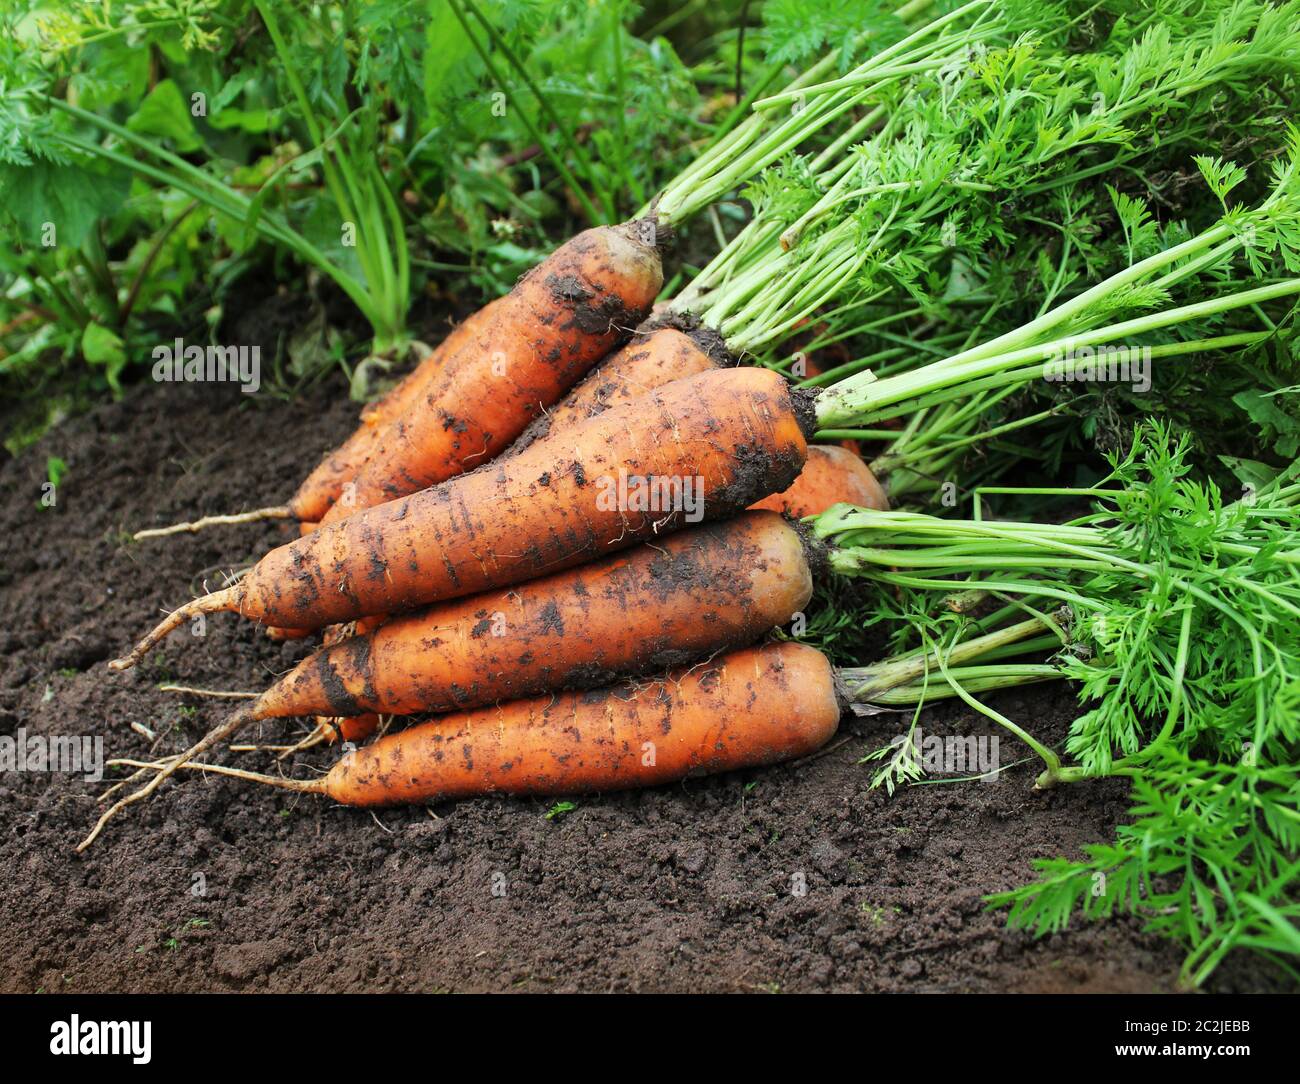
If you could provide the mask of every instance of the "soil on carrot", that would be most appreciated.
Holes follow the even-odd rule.
[[[72,850],[94,821],[101,784],[73,774],[30,771],[0,773],[0,928],[3,932],[0,991],[864,990],[869,991],[1137,991],[1174,989],[1181,954],[1125,918],[1035,940],[984,910],[982,895],[1026,880],[1033,857],[1078,852],[1085,843],[1108,839],[1127,806],[1120,782],[1032,793],[1033,765],[1006,770],[999,782],[910,787],[888,800],[857,760],[903,726],[897,716],[845,722],[837,743],[807,762],[642,791],[576,799],[568,812],[548,800],[487,799],[366,813],[225,778],[190,776],[126,812],[85,855]],[[150,386],[59,427],[1,471],[4,556],[0,560],[0,734],[102,738],[105,757],[161,755],[187,746],[229,711],[229,703],[190,701],[156,689],[164,681],[227,689],[260,689],[304,655],[307,643],[273,643],[256,627],[224,614],[172,638],[139,669],[115,676],[103,665],[154,623],[159,614],[292,534],[274,522],[128,545],[126,534],[141,527],[281,502],[322,452],[349,432],[357,412],[338,385],[288,403],[215,387]],[[1061,738],[1072,704],[1059,688],[1004,695],[997,705],[1053,741]],[[1214,975],[1211,990],[1266,990],[1283,982],[1267,962],[1235,955]],[[951,705],[923,718],[929,733],[993,735],[988,723]],[[68,463],[53,508],[39,507],[48,456]],[[299,777],[324,769],[336,754],[319,748],[285,768]],[[306,732],[304,723],[268,724],[251,739],[277,743]],[[272,754],[225,752],[225,762],[274,772]],[[1024,759],[1026,750],[1002,737],[1002,763]]]

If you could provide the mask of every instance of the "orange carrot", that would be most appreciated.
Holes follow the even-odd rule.
[[[317,721],[320,738],[329,745],[338,742],[350,742],[359,743],[371,736],[379,727],[382,718],[376,713],[368,713],[354,717],[318,717]]]
[[[842,700],[835,672],[823,654],[806,645],[782,643],[738,650],[690,668],[677,669],[656,680],[542,697],[445,716],[389,735],[342,758],[324,778],[296,781],[197,764],[186,766],[246,778],[302,792],[321,794],[347,806],[366,807],[418,803],[491,794],[540,795],[570,794],[657,785],[693,776],[767,765],[805,756],[825,745],[838,726]],[[118,762],[163,774],[169,762]]]
[[[657,250],[643,241],[639,222],[588,230],[564,244],[524,277],[509,294],[490,303],[453,329],[438,348],[382,398],[362,412],[362,425],[307,476],[289,503],[232,515],[221,515],[136,533],[135,539],[198,531],[208,526],[290,518],[314,523],[331,514],[333,523],[359,509],[412,492],[481,463],[509,444],[541,410],[557,401],[570,386],[644,317],[663,282]],[[466,401],[482,408],[465,417]],[[428,480],[416,484],[422,471]]]
[[[377,445],[385,425],[399,415],[421,391],[446,375],[445,356],[472,332],[477,320],[481,319],[482,310],[451,330],[443,342],[386,394],[363,410],[361,423],[343,444],[327,455],[307,477],[287,504],[267,507],[244,513],[208,516],[195,521],[139,531],[133,537],[135,541],[181,533],[193,533],[210,526],[278,519],[298,519],[305,527],[324,516],[365,462]]]
[[[519,585],[436,605],[319,650],[261,694],[248,710],[253,719],[320,714],[337,717],[448,711],[559,690],[606,684],[617,677],[645,674],[755,641],[802,609],[811,598],[813,571],[821,547],[775,513],[758,510],[715,524],[704,524],[600,560]]]
[[[769,509],[797,519],[819,514],[838,503],[846,503],[865,508],[884,510],[889,508],[888,498],[869,467],[855,454],[837,445],[810,445],[804,468],[791,486],[783,492],[766,497],[751,507],[758,509]]]
[[[810,400],[769,369],[713,370],[667,385],[642,399],[579,424],[565,438],[539,442],[513,458],[327,526],[270,552],[233,586],[180,607],[112,668],[128,668],[165,635],[199,612],[235,611],[260,622],[294,628],[317,627],[475,593],[575,565],[700,519],[715,519],[734,513],[791,483],[806,458],[806,434],[815,425]]]
[[[481,465],[512,443],[535,417],[559,400],[605,353],[625,339],[648,311],[663,281],[657,249],[643,240],[640,222],[587,230],[572,239],[526,275],[448,358],[449,378],[418,398],[387,427],[350,492],[336,502],[322,521],[337,522],[362,509],[402,497]]]
[[[353,480],[379,445],[385,426],[402,415],[409,406],[430,389],[446,381],[461,357],[461,348],[489,317],[495,301],[454,326],[439,344],[421,362],[380,398],[368,404],[361,413],[361,423],[345,443],[329,455],[304,479],[288,506],[293,517],[304,524],[318,522],[339,498],[347,484]]]
[[[718,367],[718,363],[688,335],[670,326],[636,333],[634,340],[609,356],[557,405],[531,423],[521,436],[502,454],[510,457],[550,435],[558,435],[614,406],[624,405],[667,383]],[[272,626],[267,630],[272,639],[293,639],[308,635],[312,630],[280,630]],[[317,523],[301,523],[299,533],[306,534],[317,528]]]
[[[300,628],[269,626],[264,629],[267,637],[276,642],[282,642],[303,639],[313,636],[317,630],[310,628]]]

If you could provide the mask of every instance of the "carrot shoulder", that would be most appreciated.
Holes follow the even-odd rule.
[[[627,337],[646,314],[663,281],[656,249],[642,240],[639,222],[584,231],[530,271],[447,357],[449,378],[432,386],[387,427],[356,480],[350,503],[336,502],[325,522],[336,522],[359,510],[418,491],[487,462],[514,441],[532,420],[557,401],[607,352]]]

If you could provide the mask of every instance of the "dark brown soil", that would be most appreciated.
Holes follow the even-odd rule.
[[[1137,991],[1172,989],[1181,954],[1124,919],[1036,941],[983,910],[981,895],[1025,880],[1032,857],[1068,853],[1109,836],[1125,809],[1123,786],[1109,783],[1035,795],[1030,767],[1009,771],[1000,782],[913,787],[888,800],[856,759],[898,728],[890,719],[846,723],[846,739],[807,763],[583,800],[569,814],[548,820],[549,801],[494,799],[367,814],[224,779],[191,777],[127,814],[83,857],[72,850],[94,820],[99,786],[67,774],[9,773],[0,776],[2,991],[387,990],[806,990]],[[290,404],[211,388],[147,387],[62,426],[1,470],[0,733],[103,735],[107,756],[176,751],[225,715],[217,702],[191,710],[155,686],[169,678],[204,687],[257,688],[303,655],[303,644],[279,645],[227,614],[209,620],[205,637],[177,635],[141,670],[113,676],[103,664],[219,568],[244,563],[289,534],[286,525],[263,524],[126,546],[123,531],[282,501],[319,454],[350,430],[356,411],[336,386]],[[999,707],[1057,741],[1071,705],[1060,689],[1004,696]],[[1214,990],[1270,990],[1279,981],[1268,963],[1235,956],[1214,977]],[[55,510],[37,508],[48,455],[69,463]],[[930,728],[988,732],[970,714],[948,706],[928,718]],[[324,767],[334,754],[321,750],[293,768],[299,776]],[[264,769],[266,754],[224,754],[228,761]],[[265,729],[267,740],[303,731],[289,722]],[[129,727],[134,721],[159,732],[156,746]],[[1024,749],[1004,740],[1003,763],[1024,757]]]

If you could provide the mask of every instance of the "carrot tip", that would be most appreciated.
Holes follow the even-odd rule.
[[[124,782],[130,782],[147,770],[155,770],[155,776],[142,787],[117,801],[102,814],[88,835],[75,849],[77,853],[83,853],[99,836],[108,822],[127,807],[148,797],[156,791],[167,778],[205,751],[229,737],[254,719],[251,709],[244,707],[235,712],[226,722],[215,728],[184,752],[175,756],[147,764],[122,760],[119,764],[137,767],[136,773]],[[119,784],[101,796],[101,800],[118,789]]]
[[[141,530],[132,535],[132,541],[139,541],[150,538],[167,536],[180,533],[195,533],[210,526],[248,523],[271,519],[282,519],[293,518],[293,514],[288,504],[263,508],[244,513],[204,517],[195,521],[178,523],[166,527]]]
[[[142,639],[125,655],[108,663],[109,668],[115,671],[128,669],[137,664],[150,649],[187,620],[196,615],[226,610],[235,608],[240,598],[239,590],[237,585],[198,598],[178,608],[170,614]]]

